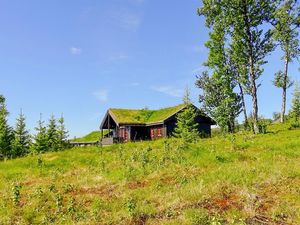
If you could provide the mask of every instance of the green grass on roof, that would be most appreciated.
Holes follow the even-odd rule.
[[[100,139],[101,135],[101,131],[94,131],[82,137],[73,139],[72,141],[77,142],[91,142],[98,141]],[[109,131],[105,130],[103,131],[103,135],[107,134],[108,132]]]
[[[183,104],[172,107],[164,108],[157,110],[153,110],[143,109],[139,110],[125,109],[110,109],[110,110],[117,121],[119,123],[152,123],[161,122],[163,121],[177,112],[184,107],[184,104]]]

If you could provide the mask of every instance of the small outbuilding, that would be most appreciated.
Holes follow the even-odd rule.
[[[101,141],[103,145],[121,142],[144,140],[153,140],[159,138],[171,136],[176,126],[177,118],[178,113],[182,112],[186,107],[186,105],[183,104],[172,107],[164,108],[157,110],[142,109],[138,110],[132,109],[120,109],[112,108],[108,109],[100,126],[101,134]],[[195,122],[199,124],[198,128],[200,133],[210,137],[211,134],[211,126],[216,123],[195,106],[193,104],[198,115]],[[104,137],[103,130],[108,130],[108,132]]]

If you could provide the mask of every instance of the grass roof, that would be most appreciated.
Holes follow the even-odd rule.
[[[73,140],[70,141],[74,142],[91,142],[98,141],[100,139],[101,135],[101,131],[94,131],[82,137],[73,139]],[[103,135],[106,135],[108,132],[108,130],[103,130]]]
[[[179,111],[184,108],[184,104],[183,104],[172,107],[164,108],[157,110],[153,110],[143,109],[139,110],[127,109],[109,109],[110,112],[114,118],[120,124],[129,124],[127,123],[142,124],[157,123],[162,122],[171,116]]]

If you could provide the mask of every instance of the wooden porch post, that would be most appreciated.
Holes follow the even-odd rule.
[[[108,113],[108,135],[110,138],[110,115]]]

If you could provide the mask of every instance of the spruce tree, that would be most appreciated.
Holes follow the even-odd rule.
[[[13,129],[8,125],[7,118],[9,114],[6,108],[5,101],[5,97],[2,95],[0,95],[0,157],[3,157],[8,158],[12,156],[11,151],[11,145],[13,138]]]
[[[177,121],[174,133],[174,136],[178,138],[182,139],[185,144],[195,141],[199,136],[198,125],[196,122],[197,113],[195,108],[193,104],[191,102],[189,95],[189,91],[187,88],[183,97],[183,101],[185,105],[185,107],[182,112],[180,112],[177,116]]]
[[[35,127],[36,133],[34,137],[34,141],[31,147],[32,152],[41,153],[48,151],[48,141],[47,137],[46,128],[44,124],[44,120],[43,122],[42,117],[41,115],[36,128]]]
[[[14,157],[18,157],[23,156],[29,153],[29,150],[31,142],[31,137],[28,130],[26,128],[26,119],[24,115],[21,110],[18,118],[17,119],[16,125],[14,131],[14,138],[12,142],[12,156]]]
[[[55,117],[53,116],[55,115],[51,115],[51,116],[48,123],[47,128],[47,137],[48,147],[50,151],[57,151],[59,147],[59,139],[58,130]]]
[[[58,149],[61,150],[62,150],[68,146],[68,132],[65,127],[64,120],[64,118],[62,114],[58,121]]]

